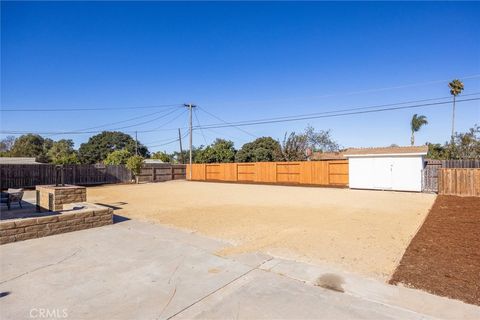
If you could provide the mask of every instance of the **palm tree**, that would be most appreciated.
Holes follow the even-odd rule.
[[[411,145],[413,146],[415,142],[415,140],[414,133],[419,131],[421,127],[427,124],[428,124],[427,117],[423,115],[420,115],[414,114],[411,121]]]
[[[464,89],[464,85],[460,80],[456,79],[455,79],[447,85],[450,87],[450,92],[453,97],[453,101],[452,120],[452,129],[451,138],[453,144],[454,135],[455,131],[455,106],[456,96],[460,94]]]

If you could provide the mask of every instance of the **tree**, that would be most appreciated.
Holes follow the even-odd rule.
[[[189,161],[189,150],[187,149],[188,150],[183,150],[182,153],[175,151],[171,156],[174,161],[178,163],[188,163]],[[203,150],[203,146],[201,146],[197,148],[193,146],[192,147],[192,159],[194,159],[198,156],[197,155],[200,150]]]
[[[453,143],[455,131],[455,108],[456,96],[460,94],[464,89],[464,85],[460,80],[456,79],[453,80],[453,81],[448,84],[448,85],[450,89],[450,93],[453,97],[452,121],[452,132],[451,137],[452,143]]]
[[[112,131],[105,131],[89,138],[88,142],[81,145],[79,149],[79,155],[82,163],[96,163],[103,162],[106,158],[108,154],[116,150],[120,150],[124,149],[128,150],[131,154],[135,154],[135,140],[130,135],[120,132]],[[138,142],[138,153],[143,157],[147,157],[149,154],[147,147]]]
[[[282,146],[282,152],[283,160],[288,161],[301,161],[307,159],[307,150],[318,152],[334,152],[339,151],[340,147],[338,143],[331,138],[330,134],[330,130],[324,131],[323,130],[317,131],[311,126],[308,126],[302,134],[297,134],[293,132],[289,135],[285,134]]]
[[[288,137],[286,132],[284,138],[282,145],[282,155],[284,161],[299,161],[306,160],[307,138],[306,134],[297,134],[293,131]]]
[[[109,165],[124,165],[126,164],[128,160],[132,155],[128,150],[124,149],[120,150],[116,150],[108,154],[105,160],[104,159],[104,164]]]
[[[12,148],[15,142],[15,136],[8,136],[6,137],[0,141],[0,152],[9,152]]]
[[[429,159],[444,160],[449,158],[447,148],[438,143],[437,144],[429,143],[428,144],[428,149],[427,158]]]
[[[480,159],[480,125],[476,125],[472,128],[468,130],[470,131],[463,133],[456,133],[453,140],[453,143],[447,146],[447,150],[450,159]]]
[[[330,134],[330,130],[323,131],[325,130],[316,131],[312,126],[308,126],[305,130],[306,142],[306,146],[315,152],[334,152],[339,151],[340,147],[338,143],[331,138]]]
[[[143,163],[143,157],[136,155],[134,155],[129,158],[126,163],[126,167],[130,170],[135,177],[136,183],[138,183],[138,176],[140,173]]]
[[[415,143],[415,139],[414,134],[420,130],[422,126],[428,124],[427,117],[423,115],[420,115],[414,114],[411,120],[411,144],[413,147]]]
[[[53,142],[51,139],[45,139],[39,135],[35,134],[27,134],[23,135],[16,139],[10,151],[10,155],[14,157],[35,157],[37,161],[42,162],[48,162],[48,158],[47,154],[50,147],[52,146]]]
[[[480,126],[476,123],[473,128],[470,128],[466,133],[457,133],[454,135],[454,139],[449,142],[445,142],[443,146],[440,144],[428,144],[429,148],[427,156],[428,158],[441,160],[452,159],[480,159]]]
[[[69,139],[62,139],[52,143],[52,145],[47,152],[47,155],[51,162],[55,164],[73,164],[80,163],[76,152],[74,149],[74,142]]]
[[[173,161],[172,156],[166,153],[166,152],[159,151],[152,154],[151,157],[153,159],[161,160],[163,162],[169,163]]]
[[[241,148],[236,154],[235,159],[236,162],[255,162],[278,161],[282,160],[281,146],[279,142],[270,137],[260,137],[253,141],[244,144]]]
[[[203,149],[198,149],[195,159],[195,163],[229,163],[234,162],[235,158],[236,151],[234,148],[234,143],[231,141],[217,138],[212,144]]]

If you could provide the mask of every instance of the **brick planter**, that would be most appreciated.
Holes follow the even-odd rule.
[[[0,221],[0,244],[4,244],[12,242],[43,237],[58,234],[113,224],[113,209],[102,206],[84,202],[64,205],[67,210],[37,217],[4,220]]]
[[[37,206],[39,206],[42,211],[56,211],[63,210],[64,204],[82,202],[86,202],[86,188],[81,186],[71,185],[60,186],[50,185],[42,185],[36,186],[37,194]]]

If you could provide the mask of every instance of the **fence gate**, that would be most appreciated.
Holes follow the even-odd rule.
[[[422,170],[422,191],[425,192],[437,192],[438,190],[438,168],[436,167],[426,167],[426,168]]]

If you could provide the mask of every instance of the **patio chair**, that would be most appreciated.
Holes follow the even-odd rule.
[[[8,189],[7,192],[2,192],[1,201],[2,203],[6,203],[9,211],[11,207],[12,202],[13,203],[18,202],[18,203],[21,209],[22,208],[22,204],[21,204],[24,192],[23,189]]]

